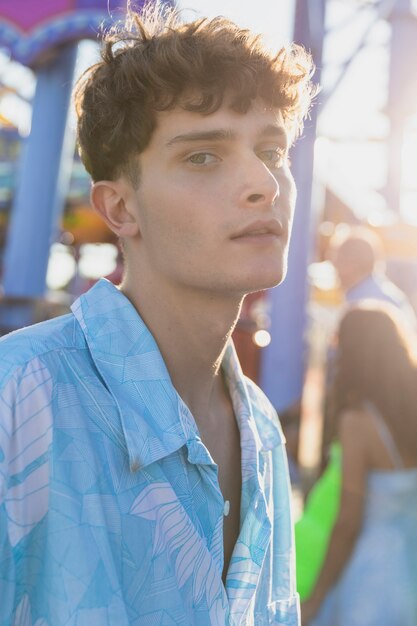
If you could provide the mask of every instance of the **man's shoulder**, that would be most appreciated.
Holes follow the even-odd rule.
[[[374,297],[391,303],[399,308],[408,303],[407,295],[385,274],[380,273],[372,276],[372,285],[375,291],[370,293],[369,297]]]
[[[381,284],[381,288],[388,301],[390,301],[400,309],[405,307],[412,306],[405,292],[400,289],[395,283],[385,276]]]
[[[2,387],[15,372],[24,368],[32,361],[52,351],[82,347],[84,340],[80,327],[73,315],[71,313],[29,326],[10,333],[0,338],[0,383]]]

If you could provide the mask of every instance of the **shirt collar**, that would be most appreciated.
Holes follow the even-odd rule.
[[[286,442],[277,415],[270,402],[263,392],[248,378],[243,373],[233,342],[230,340],[226,348],[222,365],[226,381],[241,432],[245,421],[252,430],[258,450],[268,451],[280,444]]]
[[[376,278],[374,274],[370,274],[362,279],[346,291],[346,300],[349,302],[366,297],[370,297],[376,293],[377,293],[377,283]]]
[[[131,471],[135,471],[172,453],[182,447],[191,435],[189,422],[183,426],[179,406],[180,399],[171,382],[169,374],[155,340],[131,302],[109,281],[102,279],[76,301],[71,308],[82,329],[92,358],[98,370],[118,407],[128,452]]]
[[[133,305],[114,285],[102,278],[94,287],[75,301],[71,308],[83,331],[92,359],[118,407],[128,453],[131,470],[135,471],[170,454],[199,437],[194,419],[184,419],[183,402],[173,386],[167,369],[155,340]],[[268,450],[277,445],[283,440],[282,432],[273,410],[266,398],[243,374],[232,341],[227,346],[223,362],[223,368],[238,420],[249,420],[253,427],[258,449]]]

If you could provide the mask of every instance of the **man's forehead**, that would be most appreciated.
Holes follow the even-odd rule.
[[[161,137],[168,146],[187,140],[191,141],[209,139],[225,140],[232,139],[241,134],[251,132],[260,136],[273,137],[284,141],[288,140],[289,132],[284,122],[282,112],[277,108],[273,109],[266,107],[262,101],[257,101],[245,112],[237,112],[227,105],[223,105],[213,113],[203,113],[185,110],[184,108],[178,107],[157,113],[157,128]]]

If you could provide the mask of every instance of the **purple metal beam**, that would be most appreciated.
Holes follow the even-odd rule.
[[[268,292],[271,308],[271,343],[262,351],[260,382],[262,387],[276,408],[280,411],[287,409],[301,399],[304,377],[306,312],[307,296],[307,269],[312,248],[311,217],[311,200],[314,148],[316,132],[317,105],[312,109],[311,117],[307,122],[303,136],[296,145],[292,155],[292,168],[298,191],[297,205],[289,254],[289,268],[287,277],[281,286]],[[311,50],[317,67],[315,80],[319,82],[323,43],[325,10],[325,0],[297,0],[295,16],[294,40]]]
[[[411,60],[417,57],[417,19],[411,0],[397,0],[394,4],[393,8],[388,17],[391,27],[390,62],[387,110],[390,121],[390,132],[387,149],[387,180],[385,194],[388,206],[392,210],[400,214],[401,210],[402,164],[402,153],[404,129],[407,117],[416,113],[417,89],[417,77],[410,64]]]
[[[3,271],[3,289],[5,297],[32,298],[43,297],[50,246],[54,238],[67,193],[74,149],[74,137],[67,124],[68,112],[77,47],[73,45],[60,51],[58,55],[38,69],[37,82],[32,115],[32,130],[24,145],[19,171],[20,181],[16,189],[8,232]],[[31,307],[24,306],[1,311],[1,325],[5,328],[14,328],[31,322]]]

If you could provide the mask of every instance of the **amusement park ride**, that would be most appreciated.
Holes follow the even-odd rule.
[[[14,193],[3,260],[3,304],[0,308],[0,326],[4,329],[25,325],[34,320],[31,301],[44,297],[50,245],[56,240],[68,195],[70,166],[74,157],[74,138],[68,124],[68,114],[78,42],[83,39],[97,39],[100,26],[117,17],[123,3],[110,0],[45,0],[41,2],[0,0],[0,47],[7,49],[11,58],[31,68],[36,76],[36,90],[33,102],[31,132],[24,142],[19,161],[19,174]],[[279,411],[292,406],[300,400],[304,380],[306,311],[308,296],[307,268],[311,259],[313,246],[311,204],[316,119],[330,94],[322,92],[306,125],[303,138],[292,151],[292,167],[298,190],[297,208],[290,253],[288,276],[283,285],[269,293],[267,297],[270,322],[269,333],[271,340],[257,355],[258,371],[252,372]],[[401,173],[398,166],[402,134],[416,87],[404,69],[404,50],[409,57],[417,44],[417,20],[411,0],[348,0],[359,10],[372,7],[375,21],[385,18],[391,28],[389,93],[386,112],[390,121],[388,174],[386,196],[388,206],[398,206],[401,186]],[[294,40],[311,50],[318,70],[314,79],[319,82],[326,36],[325,23],[326,5],[337,0],[295,0]],[[91,218],[90,229],[100,228],[84,206],[73,209],[66,218],[66,230]],[[341,69],[334,88],[343,80],[350,60]],[[366,34],[357,49],[366,44]]]

